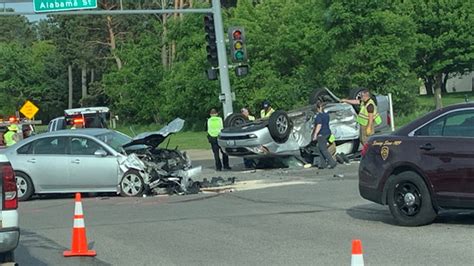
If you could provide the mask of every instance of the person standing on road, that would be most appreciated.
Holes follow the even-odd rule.
[[[241,110],[241,114],[245,117],[247,121],[254,121],[255,119],[255,117],[251,115],[250,114],[248,109],[246,108],[242,108]]]
[[[251,115],[250,114],[248,109],[246,108],[242,108],[241,110],[241,114],[244,116],[247,121],[254,121],[255,119],[255,117]],[[243,160],[245,168],[254,168],[255,166],[255,161],[251,159],[243,158]]]
[[[222,164],[226,170],[231,170],[231,167],[229,165],[229,159],[227,154],[222,151],[218,144],[218,137],[220,133],[223,128],[223,122],[222,118],[218,116],[218,113],[216,109],[211,109],[210,113],[210,117],[207,121],[207,131],[208,135],[207,136],[208,140],[211,145],[212,151],[214,156],[215,164],[216,171],[222,171]],[[219,152],[221,152],[223,157],[223,162],[221,163]]]
[[[359,113],[357,117],[357,121],[360,126],[360,141],[362,145],[366,144],[369,137],[374,134],[374,129],[375,125],[374,124],[378,125],[382,123],[382,120],[380,116],[377,111],[377,107],[375,103],[371,97],[370,91],[366,89],[361,92],[361,100],[355,99],[342,99],[341,102],[348,103],[354,105],[360,105],[360,109]]]
[[[337,166],[337,162],[332,157],[328,150],[328,142],[331,135],[331,131],[329,126],[329,122],[330,118],[328,114],[323,111],[325,104],[318,101],[316,104],[316,108],[317,114],[315,118],[314,124],[313,135],[313,141],[317,141],[318,150],[319,150],[320,161],[319,168],[322,169],[326,168],[326,167],[329,162],[329,169],[335,168]]]
[[[262,104],[262,110],[260,112],[260,118],[269,118],[274,111],[274,110],[271,106],[270,102],[268,100],[264,100]]]
[[[8,126],[8,130],[4,135],[4,140],[6,147],[14,145],[18,140],[18,138],[17,133],[19,129],[18,125],[14,124],[12,124]]]

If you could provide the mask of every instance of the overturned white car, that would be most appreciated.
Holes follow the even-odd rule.
[[[356,120],[358,107],[344,103],[340,103],[340,99],[327,89],[323,88],[313,91],[309,101],[311,105],[288,112],[280,110],[275,111],[268,119],[259,119],[255,121],[246,121],[242,115],[237,113],[227,117],[225,121],[225,127],[222,131],[218,141],[220,145],[228,155],[250,158],[256,158],[282,156],[301,156],[306,157],[304,153],[311,141],[312,128],[315,114],[314,104],[319,100],[327,103],[324,111],[329,113],[331,130],[336,139],[337,153],[351,154],[358,151],[359,145],[359,126]],[[376,127],[376,131],[381,131],[389,128],[390,121],[388,96],[376,95],[374,99],[377,105],[377,109],[383,119],[382,124]],[[360,94],[363,89],[353,89],[351,93],[351,98],[360,98]]]

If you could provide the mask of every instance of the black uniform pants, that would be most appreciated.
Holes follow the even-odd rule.
[[[317,143],[320,155],[321,156],[320,161],[320,168],[325,168],[327,167],[327,163],[329,163],[330,167],[333,168],[337,165],[337,163],[329,152],[327,147],[328,145],[328,141],[329,135],[318,135],[317,139]]]
[[[222,170],[222,166],[223,164],[224,168],[230,168],[229,163],[229,158],[227,154],[223,152],[221,148],[219,146],[217,140],[217,138],[215,137],[208,136],[209,144],[210,142],[212,150],[214,157],[216,170]],[[219,152],[222,153],[223,159],[221,164],[221,161]]]

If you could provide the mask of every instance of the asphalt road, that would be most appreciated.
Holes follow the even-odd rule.
[[[91,248],[97,251],[97,258],[64,258],[61,253],[70,247],[73,210],[73,196],[58,198],[49,197],[20,203],[21,225],[21,242],[16,254],[19,265],[255,265],[349,265],[351,257],[351,239],[362,239],[366,265],[472,265],[474,258],[474,241],[472,235],[474,212],[456,212],[444,213],[431,225],[414,228],[400,227],[393,224],[388,208],[365,201],[358,195],[357,180],[357,163],[332,170],[302,169],[278,169],[266,171],[245,172],[235,171],[217,173],[224,177],[236,176],[242,183],[239,191],[181,196],[134,198],[124,198],[112,196],[88,197],[83,199],[88,240]],[[203,176],[215,176],[216,172],[206,169]],[[334,173],[345,176],[334,177]],[[259,183],[251,180],[264,180]]]

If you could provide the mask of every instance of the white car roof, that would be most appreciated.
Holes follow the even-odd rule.
[[[68,115],[84,114],[95,113],[99,112],[100,113],[106,113],[110,111],[108,107],[86,107],[84,108],[79,108],[69,109],[65,110],[65,114]]]

